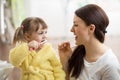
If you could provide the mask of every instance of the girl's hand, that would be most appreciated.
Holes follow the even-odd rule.
[[[36,41],[34,40],[28,43],[28,45],[29,49],[32,50],[37,50],[39,47],[39,43]]]
[[[72,48],[71,50],[70,43],[68,42],[63,42],[62,44],[58,45],[58,50],[60,58],[61,63],[64,65],[66,65],[68,61],[68,60],[70,57],[72,53]]]
[[[28,43],[28,45],[30,50],[38,50],[42,48],[43,46],[47,41],[46,39],[44,42],[38,42],[34,40]]]

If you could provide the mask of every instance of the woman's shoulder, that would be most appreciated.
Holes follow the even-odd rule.
[[[105,79],[104,80],[111,80],[109,79],[115,80],[119,80],[120,78],[120,64],[117,58],[117,57],[114,52],[110,49],[109,49],[106,54],[106,56],[104,60],[105,65],[102,69],[101,71],[105,72],[103,74]],[[106,76],[108,76],[108,79],[106,79],[105,75]]]
[[[117,77],[120,75],[120,65],[118,60],[117,59],[117,58],[111,49],[108,49],[104,54],[96,63],[96,64],[92,70],[91,74],[95,77],[99,76],[98,77],[101,75],[103,75],[103,79],[104,77],[105,79],[102,80],[109,80],[111,79],[106,79],[106,76],[107,77],[111,78],[113,80],[118,80],[114,77],[116,73]]]
[[[106,50],[106,51],[103,56],[102,56],[96,61],[95,68],[99,68],[98,67],[103,70],[100,71],[105,71],[105,70],[113,68],[114,69],[115,68],[119,68],[120,66],[119,62],[117,58],[113,52],[112,49],[110,49]]]
[[[111,50],[113,49],[108,49],[106,52],[106,60],[107,58],[109,62],[112,63],[117,63],[118,65],[119,62],[117,57],[113,51]]]
[[[108,49],[105,53],[101,60],[103,63],[104,65],[105,63],[105,66],[110,68],[115,67],[120,67],[120,64],[118,60],[116,55],[115,54],[112,50],[113,49]]]

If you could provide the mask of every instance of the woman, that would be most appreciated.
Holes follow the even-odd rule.
[[[67,80],[71,79],[78,80],[120,80],[120,68],[119,63],[116,57],[110,48],[108,47],[104,44],[105,34],[107,32],[106,29],[109,23],[109,20],[105,12],[97,5],[93,4],[89,4],[87,5],[82,7],[76,10],[75,13],[74,17],[73,26],[71,30],[75,36],[75,44],[78,46],[72,52],[72,50],[69,42],[65,42],[58,46],[59,53],[61,62],[65,71],[67,75],[66,78]]]

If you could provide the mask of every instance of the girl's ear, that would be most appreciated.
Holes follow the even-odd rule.
[[[25,40],[27,40],[29,42],[31,39],[30,35],[27,33],[26,32],[24,36]]]
[[[89,31],[90,33],[94,33],[95,29],[95,25],[93,24],[92,23],[89,27]]]

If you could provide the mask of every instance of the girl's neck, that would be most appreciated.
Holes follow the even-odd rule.
[[[85,45],[86,52],[85,59],[89,62],[94,62],[102,56],[108,48],[109,47],[107,47],[102,43],[97,40],[93,40],[95,41],[92,41]]]

